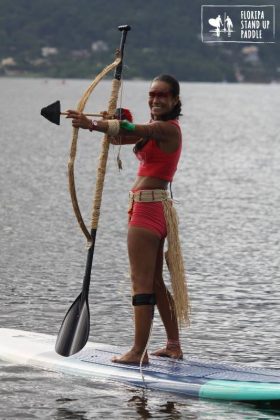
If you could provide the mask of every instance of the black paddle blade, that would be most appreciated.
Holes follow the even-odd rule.
[[[60,125],[60,119],[61,107],[60,102],[59,100],[41,109],[41,115],[45,117],[46,119],[55,124]]]
[[[88,340],[89,333],[90,327],[90,318],[88,302],[88,298],[81,293],[71,306],[66,315],[63,321],[59,332],[57,338],[55,347],[55,351],[59,354],[67,357],[78,352],[84,347]]]

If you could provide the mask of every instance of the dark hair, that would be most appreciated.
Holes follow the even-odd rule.
[[[163,74],[154,78],[153,81],[161,81],[167,83],[170,87],[171,93],[173,97],[175,97],[179,96],[180,92],[180,87],[179,83],[173,76],[165,74]],[[163,121],[166,121],[174,119],[178,119],[181,114],[181,109],[182,105],[180,99],[179,99],[177,103],[174,107],[169,113],[164,115],[162,118]],[[133,149],[134,153],[136,153],[142,149],[149,140],[150,139],[144,138],[138,141],[135,145]]]

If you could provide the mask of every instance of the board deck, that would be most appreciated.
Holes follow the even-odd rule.
[[[54,348],[56,337],[39,333],[0,328],[0,358],[13,363],[22,364],[94,379],[103,378],[126,383],[137,386],[163,391],[173,392],[195,397],[203,398],[242,401],[280,401],[280,371],[273,369],[257,368],[239,364],[232,364],[224,362],[214,362],[187,358],[181,361],[150,356],[150,365],[143,367],[144,383],[139,367],[135,365],[124,365],[111,362],[111,358],[122,353],[125,349],[115,346],[97,343],[88,343],[85,348],[75,355],[68,357],[63,357],[55,353]]]

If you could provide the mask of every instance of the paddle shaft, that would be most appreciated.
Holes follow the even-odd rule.
[[[89,249],[88,248],[87,256],[85,273],[83,281],[82,290],[83,294],[88,297],[90,283],[92,266],[95,244],[97,229],[91,229],[91,233],[92,243]]]

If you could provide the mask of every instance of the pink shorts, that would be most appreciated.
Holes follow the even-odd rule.
[[[134,202],[131,210],[129,213],[130,217],[129,226],[133,226],[145,228],[151,231],[161,238],[165,238],[167,235],[167,231],[166,222],[164,214],[163,204],[159,201],[160,202]]]

